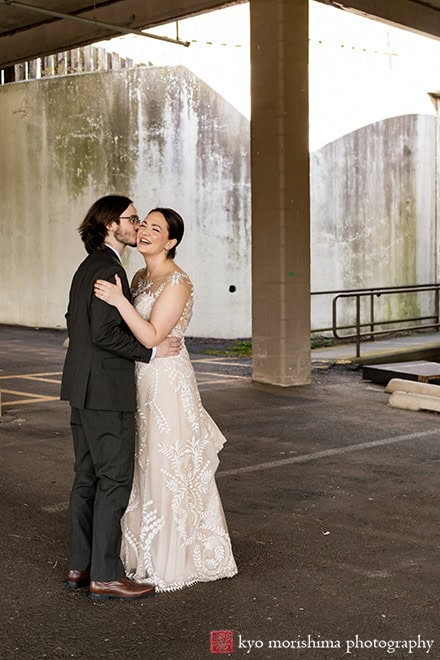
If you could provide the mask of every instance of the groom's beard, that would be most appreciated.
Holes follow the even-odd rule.
[[[114,231],[114,237],[122,244],[126,246],[135,247],[137,246],[137,240],[135,235],[133,238],[132,231],[128,232],[126,229],[125,231],[120,227]]]

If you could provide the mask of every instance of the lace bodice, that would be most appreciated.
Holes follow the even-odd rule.
[[[191,281],[187,274],[181,271],[175,270],[162,281],[158,282],[148,282],[142,275],[144,271],[139,271],[133,279],[132,296],[133,300],[133,304],[139,314],[147,321],[150,317],[152,308],[154,304],[166,287],[171,286],[185,286],[190,292],[189,296],[179,321],[170,333],[171,336],[183,336],[188,326],[192,316],[193,304],[193,286]]]

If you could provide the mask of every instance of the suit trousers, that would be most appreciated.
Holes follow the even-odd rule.
[[[125,571],[120,559],[121,533],[120,520],[127,506],[131,490],[134,466],[135,437],[134,414],[130,412],[120,412],[71,408],[71,426],[75,456],[75,476],[70,499],[71,547],[69,566],[71,570],[84,570],[90,567],[91,581],[113,581],[125,576]]]

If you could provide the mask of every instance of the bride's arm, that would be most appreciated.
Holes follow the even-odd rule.
[[[123,294],[119,278],[115,274],[116,286],[105,280],[97,280],[94,287],[95,296],[116,307],[124,320],[138,341],[148,348],[156,346],[166,338],[179,320],[189,296],[190,292],[184,284],[167,285],[156,302],[154,303],[150,321],[143,319],[130,302]]]

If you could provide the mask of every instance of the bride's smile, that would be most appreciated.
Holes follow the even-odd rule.
[[[173,239],[169,239],[168,225],[162,213],[158,212],[152,212],[140,223],[137,236],[137,243],[138,251],[143,254],[153,255],[162,253],[163,251],[168,252],[177,242]]]

